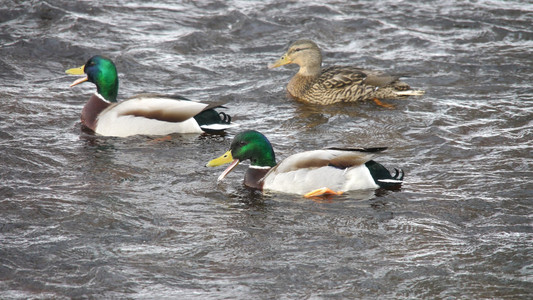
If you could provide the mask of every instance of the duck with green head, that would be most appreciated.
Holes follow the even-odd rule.
[[[280,59],[267,67],[274,68],[289,64],[296,64],[300,67],[298,72],[289,82],[287,86],[288,95],[300,101],[314,104],[325,105],[341,102],[353,102],[367,100],[373,100],[379,105],[387,107],[391,106],[380,102],[379,99],[403,99],[409,96],[422,95],[426,92],[419,90],[412,90],[407,83],[400,81],[398,77],[389,75],[379,71],[371,70],[348,66],[332,66],[322,69],[322,53],[314,41],[302,39],[292,43]]]
[[[233,126],[230,116],[214,110],[222,105],[212,105],[191,101],[179,96],[169,96],[153,94],[142,94],[121,102],[117,102],[119,83],[116,66],[110,59],[97,55],[90,58],[83,67],[67,69],[66,74],[77,75],[87,75],[71,83],[71,87],[87,81],[96,85],[97,91],[90,98],[82,110],[81,119],[83,125],[98,134],[106,136],[117,136],[122,137],[141,134],[146,135],[164,135],[174,133],[187,133],[220,132]]]
[[[403,171],[396,170],[396,174],[392,176],[386,168],[371,159],[375,154],[387,148],[361,148],[355,149],[333,148],[301,152],[290,156],[277,164],[272,146],[267,138],[259,132],[251,130],[239,133],[235,136],[228,151],[221,156],[208,162],[206,166],[213,167],[231,163],[218,178],[219,182],[242,161],[250,160],[250,165],[245,174],[244,185],[256,189],[298,194],[308,197],[319,196],[325,194],[340,194],[346,191],[383,188],[396,188],[402,185]]]

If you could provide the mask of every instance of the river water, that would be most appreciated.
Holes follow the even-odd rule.
[[[181,1],[7,1],[0,8],[0,156],[0,299],[84,298],[179,299],[414,299],[527,299],[533,294],[532,168],[533,164],[533,5],[523,1]],[[261,194],[242,187],[245,165],[239,167],[220,184],[215,181],[222,169],[204,168],[205,162],[223,153],[237,131],[256,128],[271,139],[279,160],[295,152],[331,146],[389,146],[377,160],[389,168],[404,168],[406,181],[400,191],[361,191],[318,202],[286,194]],[[121,82],[120,99],[144,92],[177,94],[205,102],[223,101],[239,127],[222,136],[175,135],[165,141],[143,136],[110,139],[82,131],[78,115],[95,87],[89,84],[68,88],[75,77],[65,75],[64,70],[81,65],[95,53],[111,57],[117,65]],[[388,101],[395,109],[382,108],[371,102],[320,107],[301,104],[286,98],[285,86],[297,67],[291,66],[268,71],[267,64],[279,58],[291,41],[302,38],[312,38],[324,50],[324,64],[355,65],[400,74],[413,88],[427,90],[426,96]]]

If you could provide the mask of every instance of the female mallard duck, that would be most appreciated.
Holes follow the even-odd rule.
[[[290,156],[278,164],[276,163],[274,151],[268,139],[259,132],[250,130],[242,132],[235,136],[228,151],[221,156],[208,162],[206,166],[212,167],[224,164],[231,163],[229,167],[218,177],[219,182],[242,161],[248,159],[252,162],[245,175],[244,184],[251,188],[298,194],[311,197],[327,194],[340,194],[345,191],[353,190],[400,187],[403,179],[403,172],[396,169],[396,173],[393,177],[385,167],[371,159],[374,154],[387,148],[372,148],[352,149],[332,148],[303,152]]]
[[[269,65],[269,69],[289,64],[296,64],[300,66],[298,73],[289,81],[287,88],[288,94],[297,100],[314,104],[326,105],[341,102],[352,102],[373,99],[378,105],[383,105],[378,99],[398,99],[410,96],[425,94],[423,90],[412,90],[408,84],[398,80],[398,77],[391,76],[378,71],[368,70],[360,68],[347,66],[332,66],[321,69],[322,57],[319,47],[311,40],[298,40],[291,45],[286,53],[282,55],[280,59]]]
[[[70,86],[74,86],[86,81],[96,84],[97,92],[93,94],[82,110],[81,119],[83,125],[100,135],[122,137],[139,134],[146,135],[164,135],[174,133],[194,133],[222,131],[232,126],[230,116],[223,113],[218,113],[213,109],[221,105],[212,105],[191,101],[181,97],[173,97],[151,94],[142,94],[117,104],[117,96],[119,83],[115,65],[111,60],[102,56],[96,55],[89,59],[86,64],[80,67],[67,70],[67,74],[87,76],[73,82]]]

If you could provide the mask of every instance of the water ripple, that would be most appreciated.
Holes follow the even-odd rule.
[[[0,63],[2,83],[0,118],[0,151],[2,158],[0,193],[0,298],[260,298],[447,298],[504,299],[527,298],[531,293],[531,177],[533,96],[531,62],[533,5],[516,1],[434,2],[238,1],[170,1],[114,3],[99,1],[14,2],[0,9]],[[222,170],[203,167],[207,161],[225,152],[237,131],[254,128],[269,136],[279,160],[295,152],[333,146],[357,147],[386,146],[390,148],[375,159],[389,168],[402,168],[407,175],[400,191],[355,191],[336,198],[313,201],[285,194],[252,192],[241,185],[246,163],[241,164],[220,184],[215,179]],[[147,137],[115,138],[98,137],[81,130],[79,114],[94,87],[88,84],[69,89],[72,79],[63,70],[80,65],[94,54],[108,55],[116,62],[121,83],[120,100],[141,92],[179,94],[201,102],[227,102],[227,111],[241,127],[222,136],[172,135],[168,142]],[[395,109],[386,109],[369,102],[323,107],[304,105],[286,97],[285,86],[297,69],[293,66],[268,70],[267,65],[278,58],[292,41],[302,38],[315,39],[323,51],[324,65],[353,65],[392,72],[427,95],[407,100],[387,100]]]

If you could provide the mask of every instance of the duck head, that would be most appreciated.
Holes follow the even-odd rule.
[[[287,51],[275,62],[269,65],[268,68],[270,69],[278,67],[289,64],[296,64],[300,66],[299,74],[304,75],[315,75],[320,73],[322,58],[321,52],[317,45],[313,41],[309,40],[298,40],[290,45]]]
[[[242,161],[249,160],[251,161],[251,167],[262,168],[270,168],[276,165],[275,156],[272,146],[266,137],[257,131],[249,130],[240,133],[236,135],[232,142],[229,150],[221,156],[208,162],[205,166],[212,167],[219,166],[224,164],[231,163],[229,167],[219,176],[218,180],[220,181]]]
[[[98,94],[108,102],[117,102],[117,98],[119,82],[115,64],[109,59],[99,55],[97,55],[90,58],[86,63],[86,64],[78,68],[73,68],[66,71],[67,74],[76,75],[86,75],[86,76],[75,81],[70,85],[71,87],[87,81],[91,82],[96,85]]]

